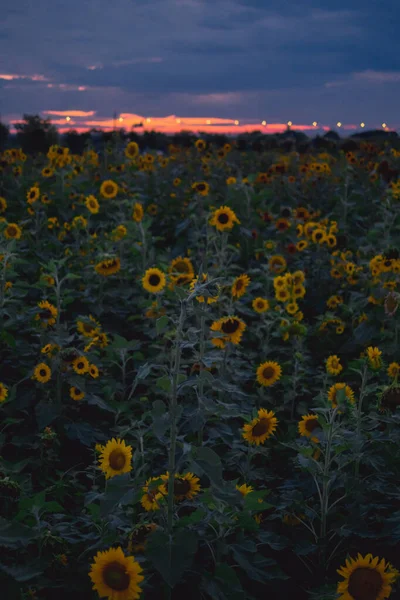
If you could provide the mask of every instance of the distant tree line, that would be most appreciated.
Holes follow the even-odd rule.
[[[49,119],[43,119],[37,115],[24,114],[22,122],[15,125],[16,135],[11,135],[8,126],[0,122],[0,152],[9,147],[20,147],[26,154],[47,153],[50,146],[57,143],[69,147],[72,154],[81,154],[89,145],[100,152],[109,143],[136,141],[142,151],[155,150],[166,152],[171,144],[180,147],[191,147],[199,136],[215,147],[220,147],[235,140],[236,146],[240,151],[250,151],[261,152],[280,149],[284,151],[296,150],[301,153],[313,151],[325,151],[334,152],[340,149],[347,151],[356,151],[360,142],[368,140],[378,144],[387,140],[396,148],[400,148],[400,139],[396,132],[389,132],[382,130],[363,131],[343,139],[334,131],[330,131],[323,135],[311,138],[302,132],[289,129],[279,134],[265,134],[259,131],[231,136],[220,134],[201,133],[197,135],[192,132],[184,131],[171,135],[156,131],[145,131],[141,134],[123,129],[110,132],[94,129],[80,134],[73,129],[61,135]]]

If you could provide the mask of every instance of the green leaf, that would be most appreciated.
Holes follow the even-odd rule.
[[[194,462],[200,470],[202,475],[203,472],[208,476],[211,482],[217,486],[221,484],[222,480],[222,465],[220,457],[212,450],[206,447],[195,448],[193,452],[194,456],[193,458]]]
[[[106,491],[101,502],[100,507],[101,516],[104,517],[108,516],[114,509],[118,505],[125,505],[133,502],[135,493],[135,488],[129,473],[118,475],[108,481]]]
[[[169,317],[165,315],[157,319],[156,324],[156,328],[157,334],[161,334],[166,328],[168,325],[169,321]]]
[[[166,583],[172,588],[180,581],[186,569],[190,567],[194,555],[197,549],[197,539],[193,531],[189,536],[187,531],[179,531],[170,536],[163,532],[155,531],[150,537],[146,547],[146,556],[152,563],[155,568],[161,575]]]
[[[25,525],[18,523],[12,522],[0,526],[0,545],[11,548],[17,548],[28,545],[37,535],[35,531],[31,528]]]
[[[168,375],[164,375],[156,380],[156,386],[161,389],[167,392],[171,391],[171,386],[172,386],[170,377]]]

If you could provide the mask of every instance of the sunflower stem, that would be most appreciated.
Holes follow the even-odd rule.
[[[183,330],[186,314],[186,306],[187,300],[181,300],[181,306],[180,315],[176,332],[175,343],[173,354],[173,362],[172,381],[170,401],[170,444],[168,466],[169,475],[168,484],[168,510],[167,519],[168,531],[170,535],[172,534],[174,507],[174,483],[176,467],[175,461],[177,432],[177,396],[178,380],[181,358],[181,343]]]
[[[204,383],[204,379],[202,373],[204,368],[203,361],[205,349],[205,317],[202,313],[200,324],[200,336],[199,359],[200,366],[199,377],[198,400],[198,406],[199,414],[201,414],[203,403]],[[200,427],[198,434],[198,442],[200,446],[203,441],[203,435],[204,425]]]
[[[363,371],[360,391],[359,400],[357,407],[356,415],[357,423],[357,441],[360,442],[361,436],[362,407],[364,396],[365,398],[365,389],[368,377],[368,368],[366,364]],[[355,477],[357,481],[359,477],[360,456],[358,456],[355,463]]]

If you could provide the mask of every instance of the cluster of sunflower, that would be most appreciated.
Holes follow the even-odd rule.
[[[275,293],[275,297],[278,302],[285,303],[285,309],[288,314],[294,317],[296,321],[301,321],[303,317],[298,305],[297,300],[303,299],[306,293],[306,290],[304,286],[305,279],[305,275],[303,271],[299,270],[293,273],[288,272],[283,275],[279,275],[274,278],[273,283]]]

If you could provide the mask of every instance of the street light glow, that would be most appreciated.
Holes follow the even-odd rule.
[[[360,125],[361,128],[364,128],[365,127],[365,123],[363,121]]]
[[[292,124],[292,121],[288,121],[287,124],[289,127],[292,126],[293,122]]]
[[[239,121],[237,120],[235,120],[234,124],[237,125],[239,125]]]
[[[317,122],[315,121],[311,124],[315,127],[317,126]]]
[[[264,119],[262,122],[262,126],[266,126],[267,124],[267,123]]]
[[[337,122],[337,127],[339,127],[339,129],[342,125],[342,123],[341,122]]]
[[[72,119],[68,116],[66,118],[67,123],[68,122]]]

